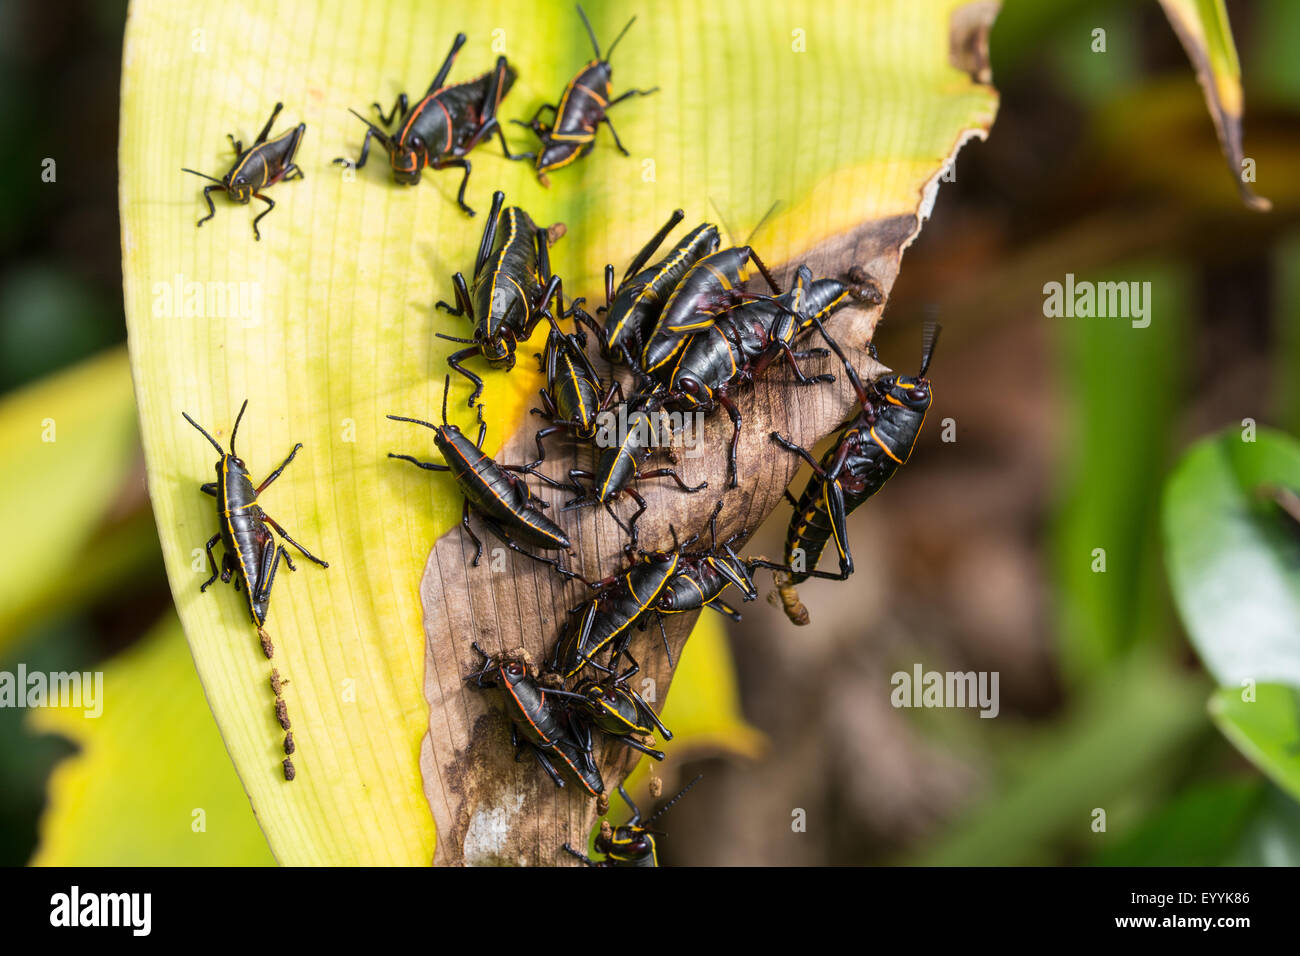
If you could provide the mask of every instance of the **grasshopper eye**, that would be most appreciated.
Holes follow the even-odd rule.
[[[907,394],[910,401],[919,402],[925,401],[928,397],[928,390],[923,386],[918,385],[910,389]]]
[[[409,147],[414,150],[423,150],[425,146],[423,139],[419,135],[415,136],[412,136],[409,141]]]
[[[515,679],[522,678],[524,671],[523,666],[517,662],[510,662],[505,665],[505,671],[508,676]]]

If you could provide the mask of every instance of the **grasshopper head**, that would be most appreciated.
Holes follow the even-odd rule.
[[[254,188],[254,184],[246,178],[245,173],[239,172],[232,177],[228,177],[224,184],[230,199],[241,204],[246,204],[250,202]]]
[[[405,145],[393,145],[389,150],[389,154],[394,180],[401,185],[415,185],[419,183],[426,153],[423,141],[416,135]]]

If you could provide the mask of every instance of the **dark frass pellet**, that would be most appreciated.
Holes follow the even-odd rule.
[[[258,506],[258,496],[278,478],[293,461],[303,446],[297,442],[280,465],[258,484],[236,451],[237,434],[248,403],[246,399],[241,406],[230,434],[228,451],[186,412],[182,417],[207,440],[220,456],[216,470],[223,480],[205,483],[200,490],[213,498],[219,531],[205,545],[211,576],[199,586],[203,592],[225,571],[225,580],[233,580],[236,589],[244,592],[249,614],[266,658],[273,658],[274,647],[264,627],[269,610],[270,584],[282,559],[292,568],[292,561],[286,546],[292,546],[308,560],[325,568],[329,564],[307,551]],[[271,687],[276,696],[275,715],[285,731],[290,727],[286,707],[280,696],[281,687],[288,682],[273,668],[270,679]],[[234,548],[224,554],[220,569],[212,548],[224,541],[232,543]],[[247,566],[241,556],[250,553],[269,555],[272,560],[259,562],[256,567]],[[264,142],[271,125],[269,121],[257,143]],[[287,141],[282,137],[267,146]]]

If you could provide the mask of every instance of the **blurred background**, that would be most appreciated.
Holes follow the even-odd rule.
[[[1300,810],[1215,729],[1205,704],[1215,685],[1188,642],[1171,597],[1160,530],[1161,492],[1172,467],[1194,440],[1250,418],[1294,434],[1300,424],[1300,186],[1293,175],[1300,152],[1300,6],[1288,0],[1229,1],[1245,89],[1245,151],[1274,210],[1262,215],[1242,205],[1187,58],[1159,7],[1153,3],[1007,0],[991,37],[993,76],[1003,101],[989,141],[965,147],[925,229],[907,253],[876,341],[886,362],[911,370],[926,318],[945,324],[932,372],[937,401],[908,468],[851,521],[858,572],[848,583],[812,582],[800,589],[814,625],[795,629],[774,606],[752,605],[731,633],[743,716],[768,739],[760,758],[700,757],[684,769],[707,776],[664,822],[661,861],[679,864],[1044,863],[1146,864],[1300,862]],[[6,0],[0,8],[0,240],[0,401],[121,405],[134,429],[125,359],[114,155],[124,2]],[[0,670],[92,670],[119,659],[143,666],[141,644],[171,607],[134,437],[82,469],[49,506],[83,519],[65,538],[78,560],[24,568],[30,584],[0,586]],[[76,746],[22,709],[0,708],[0,863],[32,861],[52,772]],[[1139,333],[1121,321],[1043,317],[1043,284],[1066,277],[1152,282],[1153,324]],[[921,664],[925,670],[999,672],[1000,715],[985,721],[973,710],[906,710],[889,706],[890,674]],[[182,745],[208,747],[213,773],[235,779],[213,727],[196,728]],[[779,552],[788,512],[780,509],[758,534],[752,552]],[[44,188],[31,171],[58,156],[58,188]],[[184,862],[136,845],[120,861]],[[0,466],[0,493],[18,493],[21,481]],[[1090,52],[1093,29],[1106,29],[1106,56]],[[1093,573],[1093,549],[1107,549],[1107,573]],[[1107,833],[1093,831],[1093,808],[1106,809]],[[139,783],[137,812],[147,815],[151,791]],[[957,440],[941,442],[941,420],[951,418]],[[806,811],[806,832],[790,829],[794,809]],[[202,701],[191,669],[184,700]],[[267,862],[255,844],[244,862]],[[126,756],[106,772],[129,773]]]

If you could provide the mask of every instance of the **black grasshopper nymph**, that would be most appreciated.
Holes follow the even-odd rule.
[[[664,467],[642,470],[663,436],[665,418],[660,414],[664,396],[658,392],[639,392],[602,413],[619,425],[611,440],[601,448],[595,471],[573,468],[568,473],[571,483],[583,491],[578,497],[566,503],[564,511],[600,503],[628,535],[634,548],[638,541],[637,522],[647,509],[646,499],[632,486],[632,482],[658,478],[670,478],[685,493],[696,493],[707,487],[707,481],[694,486],[687,485],[673,467]],[[624,494],[636,501],[637,509],[626,524],[613,512],[613,504]],[[590,492],[581,484],[584,479],[591,482]]]
[[[855,266],[845,280],[828,278],[814,279],[807,265],[798,268],[793,286],[780,297],[746,302],[717,316],[710,326],[691,336],[668,374],[668,404],[671,409],[711,411],[720,404],[732,420],[733,431],[728,460],[729,487],[737,486],[737,454],[743,417],[729,394],[748,384],[780,358],[786,360],[796,384],[804,386],[835,381],[832,374],[805,376],[797,359],[830,354],[821,348],[795,352],[792,344],[802,334],[847,305],[875,306],[882,300],[878,284]]]
[[[503,209],[504,193],[499,190],[493,196],[492,207],[481,238],[470,286],[459,271],[452,276],[455,305],[440,300],[435,307],[466,318],[475,325],[471,339],[436,332],[438,337],[470,346],[449,355],[448,365],[475,385],[466,406],[474,407],[484,387],[483,379],[460,364],[471,357],[483,357],[491,367],[512,370],[516,361],[515,353],[518,343],[530,337],[554,296],[562,302],[562,282],[551,274],[548,246],[563,236],[566,228],[557,222],[548,229],[539,229],[525,210],[514,206]]]
[[[535,433],[538,456],[530,467],[539,466],[545,459],[544,439],[554,434],[568,431],[581,441],[593,441],[597,435],[601,415],[612,407],[616,398],[622,398],[622,386],[612,375],[608,387],[603,383],[586,353],[586,335],[580,328],[571,333],[563,333],[552,313],[545,311],[551,325],[541,365],[547,384],[539,392],[543,408],[530,410],[551,422]],[[580,323],[596,329],[590,317],[578,307],[578,299],[569,310]]]
[[[325,568],[329,564],[307,551],[258,505],[258,498],[282,473],[303,446],[297,442],[288,456],[264,481],[254,487],[245,462],[235,454],[235,441],[240,422],[248,404],[246,399],[241,407],[232,430],[229,453],[186,412],[182,416],[211,443],[220,456],[216,466],[217,480],[203,485],[200,490],[215,498],[220,531],[206,542],[206,552],[212,574],[199,588],[203,592],[220,576],[225,584],[234,578],[237,591],[242,585],[247,597],[251,619],[258,628],[263,627],[268,613],[272,587],[281,559],[295,571],[289,552],[277,540],[271,529],[309,560]],[[220,541],[225,552],[219,569],[212,550]]]
[[[615,287],[613,265],[607,265],[605,272],[606,297],[604,326],[600,338],[603,354],[611,361],[620,361],[632,368],[640,368],[639,356],[667,300],[680,280],[695,263],[718,249],[720,238],[717,227],[709,223],[702,223],[682,237],[666,256],[652,265],[645,265],[671,231],[684,217],[684,210],[676,209],[659,231],[647,242],[630,263],[622,281]]]
[[[594,841],[596,851],[605,855],[605,859],[601,861],[593,860],[566,843],[562,847],[564,851],[591,867],[658,867],[658,862],[655,838],[656,832],[650,826],[665,813],[700,780],[702,776],[697,776],[649,818],[642,822],[640,812],[620,783],[618,790],[632,812],[631,820],[620,826],[604,828]]]
[[[845,580],[853,573],[854,563],[847,536],[847,516],[878,492],[910,457],[934,397],[928,374],[940,326],[926,325],[920,369],[915,376],[890,372],[865,386],[833,338],[817,323],[820,333],[840,358],[860,404],[857,413],[839,426],[832,444],[820,461],[807,450],[774,431],[771,440],[799,456],[813,468],[812,476],[798,500],[786,492],[795,509],[788,527],[784,565],[756,558],[754,564],[784,573],[782,587],[789,588],[811,577]],[[839,573],[817,570],[819,560],[830,542],[835,546],[840,565]],[[783,594],[782,599],[790,608],[792,595]]]
[[[609,651],[611,663],[628,648],[633,627],[642,624],[654,611],[654,603],[667,582],[676,571],[680,557],[679,550],[641,552],[625,570],[596,583],[598,594],[570,612],[574,615],[553,651],[550,668],[564,680],[571,678],[593,661],[597,654]],[[668,646],[660,618],[661,633],[666,651]]]
[[[740,558],[731,547],[732,543],[746,535],[748,529],[741,529],[720,544],[717,539],[716,522],[724,501],[718,500],[709,522],[711,548],[707,550],[689,550],[683,545],[677,570],[665,585],[654,606],[662,614],[683,613],[708,607],[735,621],[739,621],[742,615],[720,598],[729,585],[735,586],[745,602],[755,600],[757,594],[752,578],[752,564]]]
[[[646,700],[629,685],[628,681],[639,672],[639,665],[625,649],[623,653],[631,666],[621,673],[589,660],[589,665],[599,670],[608,670],[607,676],[599,680],[590,679],[580,682],[573,690],[585,699],[575,706],[594,728],[657,760],[663,761],[664,753],[648,746],[637,738],[659,733],[665,740],[671,740],[673,736]]]
[[[244,150],[242,142],[227,134],[237,156],[236,162],[221,180],[185,167],[183,171],[211,180],[214,185],[204,187],[203,195],[210,212],[195,224],[200,227],[216,213],[210,194],[213,190],[223,190],[233,202],[247,205],[254,197],[266,203],[268,208],[253,219],[254,239],[261,240],[258,222],[274,208],[276,203],[260,191],[278,182],[304,178],[302,171],[293,161],[306,129],[304,122],[268,141],[270,130],[283,104],[277,102],[267,122],[252,146]]]
[[[469,525],[469,514],[474,511],[493,535],[515,552],[552,567],[564,577],[582,580],[581,576],[563,567],[558,560],[534,554],[522,547],[521,543],[542,550],[570,551],[571,543],[564,531],[541,512],[548,506],[534,495],[519,475],[532,474],[547,481],[552,480],[528,467],[500,464],[483,453],[482,446],[486,433],[486,424],[481,417],[477,440],[473,441],[455,425],[448,423],[446,414],[450,375],[445,378],[442,408],[442,425],[407,417],[388,415],[391,420],[417,424],[434,431],[434,443],[443,456],[445,464],[421,461],[413,456],[389,453],[390,458],[407,461],[425,470],[451,473],[462,495],[462,527],[477,549],[472,564],[479,565],[483,544]]]
[[[516,80],[516,73],[503,55],[498,58],[492,70],[468,81],[444,86],[459,50],[466,43],[466,34],[460,33],[455,38],[451,49],[425,95],[409,108],[407,93],[400,93],[389,115],[385,115],[379,103],[372,104],[385,128],[398,121],[395,131],[389,133],[354,112],[368,127],[355,168],[362,169],[366,165],[371,139],[378,140],[388,154],[394,181],[402,185],[418,185],[424,167],[436,170],[453,167],[465,170],[456,196],[459,207],[471,217],[475,212],[465,202],[465,194],[472,163],[465,157],[495,131],[507,159],[523,158],[510,153],[497,117],[499,105]],[[334,161],[336,165],[350,166],[353,162],[341,156]]]
[[[631,155],[623,146],[608,116],[608,110],[633,95],[646,96],[657,91],[657,87],[647,90],[631,89],[617,96],[613,95],[610,60],[616,47],[637,18],[631,18],[603,56],[590,23],[580,4],[577,9],[588,34],[595,55],[566,86],[558,104],[542,104],[528,123],[514,119],[517,124],[532,130],[542,143],[536,154],[523,154],[527,158],[534,159],[538,178],[543,186],[549,186],[547,172],[570,164],[589,153],[594,147],[597,128],[602,122],[608,127],[618,149],[625,156]],[[546,109],[552,112],[552,120],[549,125],[542,122],[541,115]]]
[[[535,678],[527,662],[516,655],[489,655],[473,642],[472,647],[483,659],[480,670],[463,678],[481,689],[497,689],[511,724],[511,736],[517,757],[527,746],[558,788],[565,788],[564,780],[554,764],[558,761],[589,795],[598,797],[604,790],[604,785],[593,758],[591,737],[587,725],[570,720],[570,704],[582,700],[577,694],[543,686]]]

